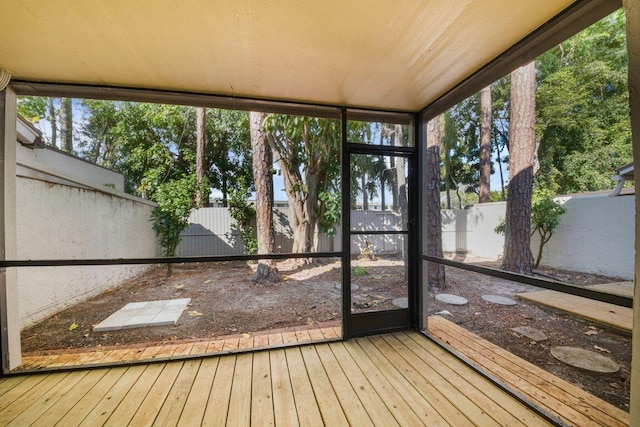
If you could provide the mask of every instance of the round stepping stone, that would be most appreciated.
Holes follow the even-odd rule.
[[[513,300],[509,298],[497,295],[482,295],[482,299],[483,299],[489,302],[501,305],[510,306],[516,305],[516,301]]]
[[[466,305],[468,302],[468,300],[460,296],[455,295],[451,294],[437,294],[436,296],[436,300],[446,303],[454,305]]]
[[[351,284],[351,289],[352,291],[356,291],[359,290],[359,285],[355,284]],[[340,284],[336,284],[335,287],[337,289],[341,289],[342,287],[342,285]]]
[[[397,298],[392,301],[392,304],[397,307],[400,308],[408,308],[408,298],[404,297],[400,297],[402,298]]]
[[[571,366],[591,372],[602,374],[609,374],[617,372],[619,369],[619,365],[611,359],[607,357],[589,350],[574,347],[564,346],[551,348],[551,354],[557,359]]]
[[[543,332],[535,328],[527,326],[522,326],[520,327],[511,328],[511,330],[536,342],[546,341],[549,338]]]

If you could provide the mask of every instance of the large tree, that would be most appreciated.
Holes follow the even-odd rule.
[[[632,161],[630,122],[628,113],[627,60],[624,13],[619,10],[550,50],[538,58],[537,131],[540,147],[538,152],[540,167],[536,180],[537,184],[558,193],[570,193],[591,191],[612,188],[615,183],[610,179],[617,167]]]
[[[479,203],[486,203],[490,202],[490,196],[491,188],[490,184],[491,174],[491,135],[492,123],[491,86],[487,86],[481,90],[480,94],[481,100],[481,121],[479,170],[480,168],[479,179]]]
[[[60,131],[61,147],[65,152],[73,153],[73,106],[71,98],[60,98],[60,109],[59,113],[60,123]]]
[[[273,180],[272,175],[273,159],[266,132],[263,125],[266,115],[259,112],[250,112],[251,147],[253,154],[253,173],[255,182],[256,206],[255,204],[257,232],[258,254],[270,254],[275,252],[275,236],[273,224]],[[262,282],[278,279],[276,260],[259,260],[256,272],[252,280]]]
[[[531,274],[531,268],[532,256],[530,244],[531,226],[531,209],[533,185],[533,171],[535,152],[535,104],[536,76],[535,61],[519,68],[511,73],[511,92],[509,163],[509,170],[510,178],[508,186],[508,194],[506,210],[505,242],[502,269],[524,274]]]
[[[202,107],[198,107],[196,110],[196,165],[197,189],[195,197],[195,205],[198,207],[206,206],[208,204],[209,192],[205,190],[204,184],[206,168],[205,159],[207,141],[206,128],[206,109]]]
[[[431,256],[438,257],[443,257],[442,244],[442,231],[440,201],[440,154],[441,136],[440,115],[427,123],[427,130],[426,137],[427,143],[426,156],[424,168],[425,178],[424,198],[426,206],[426,236],[427,246],[426,253]],[[445,288],[445,272],[444,265],[433,262],[427,262],[427,276],[428,286],[430,289],[439,290]]]
[[[337,184],[340,166],[340,124],[337,120],[285,115],[268,115],[264,122],[275,158],[282,174],[291,212],[291,222],[293,233],[293,253],[315,252],[314,235],[320,219],[323,217],[326,206],[325,196]]]

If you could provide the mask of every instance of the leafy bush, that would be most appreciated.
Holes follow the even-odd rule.
[[[534,269],[539,266],[542,256],[543,248],[550,239],[560,222],[561,217],[567,210],[554,200],[552,192],[548,190],[542,189],[534,191],[532,198],[531,227],[531,237],[537,232],[540,238],[540,242],[537,255],[532,262]],[[493,230],[498,234],[504,235],[506,231],[506,221],[504,217],[500,217],[498,225]]]
[[[248,254],[252,255],[257,253],[258,248],[258,244],[254,229],[250,226],[256,215],[255,208],[247,201],[249,193],[248,188],[244,187],[239,189],[235,189],[231,191],[228,206],[231,217],[236,221],[240,233],[240,237]]]

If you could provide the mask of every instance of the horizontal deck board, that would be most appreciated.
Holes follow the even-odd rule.
[[[631,332],[633,325],[633,309],[591,299],[551,290],[522,293],[517,295],[519,298],[558,309],[575,315],[593,321],[619,329],[626,332]]]
[[[17,425],[128,425],[333,425],[426,425],[430,426],[487,425],[545,425],[545,420],[517,402],[503,391],[471,370],[423,336],[415,333],[397,333],[388,335],[350,340],[190,359],[66,372],[38,373],[0,379],[0,403],[3,425],[12,421]],[[184,351],[193,351],[193,347],[183,346]],[[287,338],[298,338],[294,332]]]
[[[522,359],[453,323],[439,316],[429,316],[429,332],[446,343],[478,365],[549,412],[571,425],[627,426],[629,422],[629,414],[575,386]]]

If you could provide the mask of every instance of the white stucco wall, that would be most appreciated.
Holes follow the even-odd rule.
[[[563,215],[556,232],[544,247],[542,263],[549,266],[624,278],[632,281],[634,273],[635,195],[611,197],[606,196],[578,196],[557,198],[568,211]],[[536,254],[539,242],[537,234],[532,239],[532,249]]]
[[[606,194],[596,195],[564,196],[556,199],[567,209],[556,231],[544,248],[543,253],[542,264],[553,267],[576,271],[600,274],[632,280],[634,273],[634,241],[635,195],[611,197]],[[492,259],[499,259],[503,254],[504,236],[496,234],[493,230],[501,217],[505,216],[506,202],[500,202],[473,206],[465,211],[451,210],[443,210],[443,252],[465,252],[477,257]],[[532,237],[531,245],[534,257],[537,253],[539,242],[537,234]]]
[[[21,177],[17,178],[17,259],[78,259],[156,257],[156,239],[149,220],[153,205],[143,200],[133,200],[132,196],[119,197],[107,193]],[[75,266],[71,267],[18,267],[18,279],[21,329],[38,321],[73,303],[84,300],[139,274],[145,270],[146,266]]]

